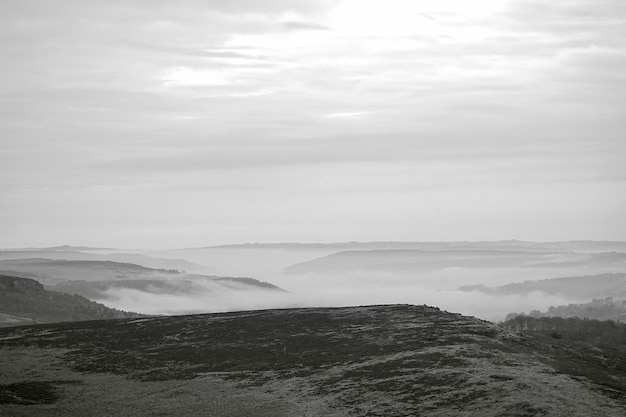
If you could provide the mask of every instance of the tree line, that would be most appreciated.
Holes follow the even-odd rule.
[[[623,349],[626,351],[626,324],[616,322],[612,320],[597,320],[573,317],[568,318],[556,317],[535,317],[523,315],[519,315],[500,324],[501,327],[523,333],[526,332],[538,332],[546,334],[556,339],[562,339],[570,341],[587,343],[597,346],[605,346]]]

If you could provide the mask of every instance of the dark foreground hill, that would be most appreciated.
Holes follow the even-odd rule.
[[[87,320],[140,317],[139,314],[112,309],[78,295],[71,295],[44,289],[43,285],[32,279],[0,275],[0,326],[39,323]]]
[[[342,416],[616,416],[626,416],[626,363],[621,351],[590,348],[540,334],[520,335],[487,322],[425,306],[396,305],[359,307],[275,310],[40,325],[0,330],[0,416],[204,415],[217,417]]]

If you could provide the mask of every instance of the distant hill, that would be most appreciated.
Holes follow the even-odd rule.
[[[614,300],[611,296],[603,299],[595,299],[588,303],[572,304],[557,306],[550,306],[547,311],[543,312],[536,310],[530,311],[527,315],[525,312],[517,313],[511,313],[507,315],[505,321],[511,320],[518,316],[525,316],[537,318],[544,317],[577,318],[599,320],[603,321],[608,320],[626,323],[626,300]]]
[[[104,250],[93,251],[93,248],[73,247],[62,246],[53,248],[37,249],[0,250],[0,261],[40,258],[41,259],[77,261],[79,260],[92,261],[108,261],[124,263],[131,263],[154,269],[175,269],[188,272],[197,273],[214,273],[215,269],[208,266],[188,261],[187,259],[154,257],[130,252],[116,252],[108,253]],[[94,252],[84,252],[81,250],[91,250]]]
[[[609,348],[622,355],[626,354],[626,323],[619,323],[609,320],[600,320],[575,317],[564,318],[560,317],[538,317],[522,315],[517,315],[506,319],[504,323],[499,324],[503,328],[520,332],[542,334],[554,339],[587,344],[588,346]],[[626,372],[626,356],[622,356],[622,370]],[[603,366],[608,367],[613,365],[606,359]],[[621,374],[622,380],[626,376]]]
[[[626,252],[626,242],[603,242],[585,241],[563,242],[527,242],[515,240],[496,241],[414,242],[377,241],[373,242],[299,243],[250,243],[166,250],[142,251],[146,255],[163,258],[177,258],[211,266],[216,269],[211,272],[182,268],[188,271],[212,275],[235,276],[250,276],[268,279],[282,273],[291,266],[308,262],[341,252],[354,251],[417,250],[432,252],[463,251],[489,251],[540,253],[553,254],[549,257],[534,259],[538,263],[555,261],[544,266],[562,275],[571,274],[573,271],[563,271],[564,268],[575,268],[569,264],[557,264],[557,254],[564,254],[562,261],[571,261],[567,254],[590,254],[604,252]],[[421,270],[405,265],[390,272],[403,271],[417,272]],[[582,271],[582,273],[610,272],[597,266],[592,269]],[[583,260],[584,256],[574,257],[574,261]],[[295,272],[293,267],[289,272]]]
[[[56,250],[83,251],[87,250],[92,251],[104,251],[117,250],[113,248],[105,248],[95,247],[83,246],[61,245],[58,246],[49,247],[43,248],[26,248],[33,250]]]
[[[3,373],[0,383],[0,415],[188,415],[278,417],[309,416],[347,417],[454,416],[530,416],[619,417],[626,415],[626,361],[623,328],[603,324],[596,333],[611,344],[595,343],[593,329],[583,339],[564,326],[553,337],[550,330],[502,329],[491,323],[426,306],[392,305],[343,308],[290,309],[40,325],[0,330],[0,357]]]
[[[540,280],[530,280],[519,283],[513,283],[495,287],[488,287],[481,285],[474,285],[459,287],[463,291],[474,291],[493,294],[510,295],[525,295],[534,292],[541,292],[552,295],[559,295],[573,298],[586,300],[594,298],[603,298],[610,297],[626,299],[626,273],[607,273],[604,274],[556,278]]]
[[[551,242],[535,242],[515,240],[500,240],[498,241],[454,241],[432,242],[381,241],[363,242],[356,241],[325,243],[299,243],[295,242],[273,243],[248,243],[227,245],[211,246],[199,249],[275,249],[293,250],[312,249],[329,249],[337,251],[362,250],[387,250],[410,249],[430,250],[475,249],[544,252],[579,252],[583,253],[618,252],[626,252],[626,242],[618,241],[573,241]]]
[[[32,277],[47,285],[70,280],[95,280],[139,278],[153,278],[157,279],[166,275],[171,275],[180,271],[150,268],[131,263],[95,260],[64,260],[37,258],[24,258],[20,259],[0,260],[0,272],[8,275]]]
[[[89,320],[142,317],[138,314],[112,309],[78,295],[71,295],[47,290],[38,282],[32,279],[0,275],[0,326],[7,325]]]
[[[46,284],[52,284],[63,281],[80,280],[94,281],[122,279],[159,279],[184,274],[184,270],[169,268],[154,268],[130,262],[83,258],[75,259],[54,259],[26,257],[12,259],[0,259],[0,273],[11,275],[35,278]],[[118,258],[123,260],[127,258],[122,255]]]
[[[452,268],[526,268],[557,268],[575,265],[626,265],[626,254],[586,254],[555,252],[538,252],[500,249],[460,248],[450,248],[435,250],[412,249],[343,251],[331,255],[296,264],[286,268],[286,272],[291,274],[312,273],[325,274],[341,272],[360,271],[414,272]]]
[[[105,301],[108,297],[107,292],[111,290],[123,290],[128,289],[157,294],[169,294],[173,295],[188,294],[192,295],[207,291],[212,285],[215,290],[224,289],[241,290],[252,289],[256,290],[261,289],[282,292],[286,291],[270,283],[251,278],[237,277],[215,277],[196,275],[175,275],[173,279],[162,280],[148,279],[136,279],[93,281],[69,281],[53,285],[54,290],[70,294],[78,294],[88,298]]]
[[[289,303],[286,296],[287,292],[268,282],[246,277],[213,276],[185,273],[177,270],[148,268],[137,264],[107,261],[79,260],[17,259],[0,261],[0,274],[36,279],[48,290],[80,295],[97,302],[119,309],[151,314],[185,314],[231,310],[237,310],[275,306],[274,302]]]

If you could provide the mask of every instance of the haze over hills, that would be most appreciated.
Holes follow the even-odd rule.
[[[359,242],[319,243],[255,243],[157,251],[102,249],[85,246],[61,246],[52,248],[0,251],[0,270],[7,274],[35,278],[48,287],[81,294],[115,308],[154,314],[177,314],[226,311],[241,309],[356,305],[383,303],[426,303],[495,321],[503,320],[508,313],[519,311],[545,310],[550,306],[589,302],[594,297],[619,296],[613,291],[597,291],[600,287],[582,288],[580,292],[529,291],[490,292],[477,287],[494,288],[510,284],[556,278],[621,273],[626,270],[626,252],[615,251],[626,247],[624,242],[573,241],[569,242],[530,242],[509,240],[477,242]],[[218,273],[200,274],[190,272],[209,264]],[[185,274],[178,268],[152,268],[149,261],[157,265],[191,267]],[[258,286],[266,281],[288,292]],[[250,277],[251,281],[238,283],[229,277]],[[216,275],[231,280],[232,286],[215,280]],[[28,259],[33,256],[50,256],[51,259]],[[141,265],[123,260],[137,260]]]
[[[121,309],[134,306],[143,313],[156,314],[186,314],[242,310],[291,305],[288,292],[268,282],[242,277],[224,277],[183,274],[175,274],[168,279],[133,279],[98,281],[67,281],[51,287],[58,291],[73,294],[79,294],[107,305]]]
[[[603,320],[626,321],[626,273],[612,273],[588,276],[564,277],[508,284],[495,287],[489,287],[482,285],[471,285],[459,287],[461,291],[485,293],[500,296],[507,296],[516,295],[520,296],[541,297],[547,295],[558,296],[571,301],[567,304],[547,306],[527,312],[531,317],[576,317]],[[510,318],[525,312],[511,312],[506,319]]]
[[[503,295],[511,295],[513,294],[524,295],[535,292],[540,292],[553,295],[559,295],[576,299],[583,300],[591,298],[603,298],[610,297],[626,299],[626,273],[609,273],[589,276],[564,277],[530,281],[530,280],[519,283],[511,283],[496,287],[487,287],[483,285],[472,285],[459,287],[462,291],[475,291]]]
[[[202,290],[207,290],[205,286],[212,283],[227,288],[242,290],[246,287],[280,291],[285,291],[270,283],[259,281],[253,278],[237,277],[222,277],[195,275],[186,275],[176,279],[165,279],[161,280],[151,279],[127,279],[121,280],[87,281],[79,280],[60,283],[53,286],[55,290],[66,293],[82,295],[91,299],[99,299],[106,298],[109,291],[114,290],[130,289],[158,294],[176,294],[181,295],[186,294],[191,295]]]
[[[626,253],[626,242],[614,241],[605,241],[530,242],[515,240],[498,241],[424,242],[346,242],[324,243],[249,243],[166,250],[138,251],[149,256],[163,258],[183,258],[199,264],[206,264],[215,267],[215,274],[233,276],[253,276],[259,278],[270,278],[281,273],[292,265],[311,261],[344,251],[415,250],[433,251],[474,250],[523,252],[548,253],[561,253],[565,255],[573,253],[589,254],[613,252]],[[568,265],[560,265],[564,268]]]
[[[5,250],[0,250],[0,261],[5,260],[30,259],[35,258],[55,260],[77,260],[106,261],[135,264],[149,268],[158,269],[173,269],[195,273],[212,273],[216,270],[208,266],[196,263],[183,259],[161,258],[152,257],[147,255],[123,251],[115,249],[103,249],[84,247],[74,247],[65,245],[57,247],[38,249],[40,248]]]
[[[34,258],[23,258],[21,259],[12,259],[0,260],[0,271],[16,274],[27,274],[32,277],[37,277],[44,285],[53,285],[59,282],[77,280],[92,281],[137,278],[163,279],[180,273],[175,270],[154,269],[135,264],[109,261],[77,260],[65,260]]]
[[[21,248],[18,250],[35,251],[113,251],[117,249],[113,248],[108,248],[84,246],[60,245],[56,246],[46,247],[37,248],[39,247],[33,247]]]
[[[456,250],[462,251],[499,251],[520,253],[525,252],[534,253],[540,262],[542,253],[553,254],[560,253],[565,256],[560,263],[575,262],[586,259],[592,263],[594,258],[583,256],[602,253],[618,255],[626,252],[626,242],[614,241],[575,241],[553,242],[531,242],[515,240],[498,241],[418,242],[355,242],[317,243],[250,243],[165,250],[153,250],[102,248],[62,245],[57,247],[4,250],[0,251],[0,259],[36,258],[78,260],[106,260],[133,263],[152,268],[175,269],[198,273],[207,273],[232,276],[247,276],[264,277],[269,274],[279,273],[295,264],[307,262],[346,251],[370,251],[421,250],[430,252],[451,253]],[[553,266],[560,264],[555,259],[551,259]],[[625,262],[624,259],[614,259],[613,262]]]
[[[332,249],[336,251],[365,250],[421,249],[425,250],[450,249],[485,249],[518,251],[525,250],[534,251],[595,253],[596,252],[626,252],[626,242],[618,241],[598,241],[588,240],[552,242],[535,242],[510,239],[512,240],[480,241],[414,242],[400,241],[383,241],[361,242],[357,241],[325,243],[301,243],[295,242],[273,243],[249,243],[209,246],[197,249],[283,249],[287,250],[310,249]],[[181,250],[195,250],[191,248]]]
[[[289,306],[289,301],[278,301],[285,297],[285,291],[267,282],[245,277],[224,277],[185,273],[175,270],[155,269],[133,264],[108,261],[77,260],[16,259],[0,261],[0,270],[7,274],[33,278],[45,285],[48,289],[73,294],[78,294],[111,307],[123,310],[131,310],[151,314],[184,314],[204,312],[226,311],[274,306],[278,303]]]
[[[372,270],[384,272],[419,272],[449,268],[562,268],[577,267],[583,270],[591,268],[600,269],[626,268],[626,253],[592,253],[554,252],[513,251],[505,248],[495,249],[473,248],[460,249],[456,248],[435,250],[424,250],[412,249],[344,251],[310,261],[286,267],[286,272],[292,274],[313,273],[322,274]]]

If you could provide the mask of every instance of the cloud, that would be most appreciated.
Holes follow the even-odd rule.
[[[581,84],[588,87],[591,85],[596,86],[606,86],[613,90],[616,88],[621,92],[621,87],[626,81],[626,75],[624,71],[626,67],[626,50],[612,47],[600,47],[593,44],[588,46],[561,50],[555,57],[555,71],[561,82],[571,84]]]
[[[171,70],[162,77],[162,80],[166,86],[222,86],[232,84],[231,78],[226,73],[218,71],[209,71],[205,70],[201,71],[194,70],[186,67],[179,67]]]
[[[333,30],[326,26],[320,24],[303,22],[291,21],[283,22],[283,26],[289,29],[300,30]]]
[[[164,52],[170,54],[205,58],[226,59],[255,60],[267,60],[267,57],[245,53],[239,51],[222,48],[193,47],[177,46],[147,42],[136,40],[129,40],[122,42],[131,49],[149,51],[159,53]]]
[[[127,288],[111,288],[105,291],[102,299],[97,300],[108,306],[128,311],[134,311],[146,314],[185,314],[221,312],[282,307],[292,305],[293,301],[288,299],[288,294],[282,292],[264,289],[255,289],[242,284],[228,283],[216,283],[204,281],[196,281],[187,285],[190,291],[167,292],[160,288],[148,288],[144,290],[139,290]]]
[[[333,206],[338,194],[344,193],[345,214],[334,216],[327,210],[323,220],[336,224],[337,240],[341,231],[369,201],[392,201],[412,207],[429,198],[451,204],[483,191],[515,202],[500,206],[502,222],[518,211],[532,211],[538,196],[548,196],[550,184],[579,184],[584,204],[568,189],[556,193],[563,199],[549,199],[551,213],[576,211],[571,231],[600,222],[589,215],[593,186],[599,187],[600,201],[607,202],[608,189],[618,196],[625,181],[624,119],[626,59],[624,5],[619,0],[573,0],[549,4],[528,0],[473,3],[394,0],[390,3],[371,1],[156,1],[100,2],[65,0],[52,3],[8,0],[0,3],[0,130],[0,184],[5,202],[27,201],[35,207],[57,206],[57,215],[32,210],[28,219],[15,203],[6,219],[26,229],[43,219],[57,225],[59,234],[74,222],[69,213],[83,200],[90,213],[86,218],[110,217],[98,208],[96,193],[75,194],[80,190],[107,190],[135,205],[115,208],[116,217],[136,219],[136,211],[155,212],[154,222],[183,223],[166,195],[176,189],[178,198],[208,205],[236,230],[239,220],[222,214],[255,204],[280,211],[263,219],[269,224],[279,224],[285,213],[280,207],[298,207],[305,233],[318,234],[306,225],[319,209]],[[198,216],[194,219],[208,231],[215,218]],[[343,231],[354,234],[360,228],[354,224]],[[362,228],[373,227],[365,213]],[[427,213],[417,222],[428,223]],[[190,233],[191,223],[180,227]]]
[[[356,112],[346,112],[332,113],[325,115],[325,117],[333,119],[357,119],[361,118],[366,115],[370,112],[358,111],[354,111]]]

